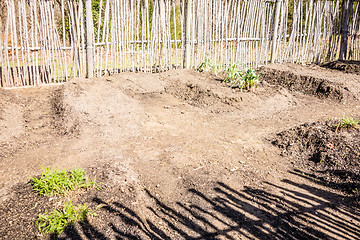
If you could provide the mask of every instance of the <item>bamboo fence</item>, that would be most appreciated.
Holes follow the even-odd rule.
[[[0,87],[16,87],[65,82],[74,77],[85,77],[88,63],[87,52],[92,50],[93,72],[96,77],[126,71],[160,72],[173,68],[183,67],[184,57],[188,58],[191,67],[195,67],[207,58],[219,66],[225,67],[235,64],[242,68],[254,68],[272,61],[277,62],[318,63],[339,59],[341,37],[343,38],[342,24],[344,17],[348,17],[348,26],[346,34],[347,45],[346,52],[347,59],[360,60],[360,4],[358,0],[348,0],[352,3],[347,15],[341,9],[340,0],[174,0],[100,0],[98,6],[93,9],[94,20],[87,26],[85,0],[5,0],[6,8],[6,20],[1,24],[0,35]],[[93,49],[89,46],[89,42],[94,43]],[[185,46],[189,49],[185,57]],[[87,42],[89,35],[92,41]]]

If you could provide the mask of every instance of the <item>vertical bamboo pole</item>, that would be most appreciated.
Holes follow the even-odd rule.
[[[182,49],[186,48],[184,46],[185,42],[184,25],[185,8],[185,0],[181,0],[180,5],[181,10],[180,17],[181,34],[181,49]],[[183,55],[184,58],[185,55],[185,51],[182,51]]]
[[[20,70],[20,61],[18,47],[17,28],[16,21],[15,6],[14,1],[11,1],[10,5],[11,7],[11,19],[10,24],[11,34],[11,38],[12,58],[12,62],[14,71],[14,73],[16,69],[17,76],[20,80],[20,83],[17,85],[20,86],[23,84],[23,75],[21,71]],[[16,83],[15,78],[14,79],[14,83]],[[13,55],[15,52],[15,58]],[[15,61],[16,59],[16,63]]]
[[[0,37],[0,68],[0,87],[4,87],[5,85],[5,75],[4,73],[6,65],[5,59],[5,55],[3,59],[3,53],[4,45],[2,40],[6,41],[4,38],[3,40]],[[2,29],[1,25],[3,24],[0,24],[0,33],[2,33]],[[6,54],[7,56],[7,53],[4,53],[4,55]],[[2,36],[4,36],[3,34]]]
[[[62,22],[63,40],[63,47],[66,47],[66,38],[65,21],[65,5],[64,0],[62,0],[61,3]],[[65,68],[64,73],[65,81],[67,81],[67,76],[68,72],[67,67],[67,55],[65,51],[64,52],[64,70]]]
[[[39,33],[39,25],[37,15],[37,5],[38,7],[36,0],[33,0],[32,5],[33,20],[32,35],[33,47],[35,46],[39,46],[38,35],[39,37],[38,31]],[[41,81],[42,81],[40,72],[41,72],[39,65],[39,54],[37,50],[35,53],[35,67],[36,83],[37,85],[41,83]],[[41,49],[40,51],[42,52],[42,49],[40,48]]]
[[[346,59],[347,57],[348,37],[349,28],[350,16],[350,12],[352,7],[353,1],[351,0],[347,0],[343,2],[343,5],[342,9],[343,15],[341,29],[341,39],[340,52],[339,59],[342,60]]]
[[[173,17],[174,33],[174,37],[175,45],[174,43],[175,51],[175,60],[176,58],[175,62],[176,62],[175,64],[177,65],[178,58],[177,45],[177,31],[176,24],[177,26],[176,17],[176,2],[174,1],[172,1],[173,9]]]
[[[183,65],[184,63],[184,68],[188,69],[190,68],[190,64],[191,58],[190,60],[191,50],[191,45],[190,41],[191,35],[191,31],[192,15],[191,17],[192,10],[191,12],[192,6],[192,0],[187,0],[186,13],[186,17],[185,36],[185,45],[184,60]]]
[[[5,28],[4,45],[4,57],[7,59],[5,60],[6,64],[7,84],[9,87],[13,86],[12,82],[12,78],[10,76],[10,70],[11,72],[10,66],[10,62],[8,48],[9,33],[10,25],[10,17],[11,15],[9,2],[6,2],[7,10],[7,15],[6,19]]]
[[[270,62],[273,63],[274,63],[276,56],[276,46],[278,31],[279,20],[281,4],[281,0],[276,0],[276,6],[274,24],[273,37],[272,41],[271,58]]]
[[[87,61],[86,57],[87,55],[86,51],[86,47],[85,43],[87,42],[86,39],[85,35],[86,30],[85,19],[84,4],[81,0],[78,5],[78,18],[77,22],[79,31],[79,36],[78,34],[80,53],[79,57],[80,63],[80,68],[83,69],[87,66]]]
[[[18,3],[18,15],[19,33],[19,40],[21,48],[20,52],[21,56],[20,61],[18,67],[23,77],[23,84],[22,86],[28,85],[27,72],[27,64],[25,60],[24,41],[23,42],[24,38],[23,34],[24,32],[24,27],[22,23],[22,7],[26,8],[23,6],[24,2],[20,1]],[[25,18],[26,16],[27,15],[23,16]]]
[[[26,10],[26,5],[24,0],[23,3],[23,9],[22,7],[23,21],[24,31],[26,47],[27,63],[27,68],[30,85],[34,85],[33,78],[33,73],[31,70],[32,65],[33,65],[31,62],[32,61],[30,52],[29,47],[30,49],[30,39],[28,25]],[[29,65],[30,63],[31,65]]]
[[[87,78],[91,78],[94,76],[93,73],[93,51],[94,47],[93,40],[93,33],[94,29],[93,27],[92,8],[92,1],[90,0],[86,0],[86,38],[87,36],[86,45],[86,50],[87,48],[86,55],[87,59],[86,70],[86,74]]]
[[[194,28],[195,30],[196,28],[196,20],[195,9],[197,8],[196,4],[198,3],[195,0],[193,7],[191,4],[191,24],[192,28],[190,40],[191,45],[190,64],[189,69],[193,63],[194,66],[196,64],[194,60],[193,62],[192,59],[193,57],[195,61],[195,46],[196,36]]]

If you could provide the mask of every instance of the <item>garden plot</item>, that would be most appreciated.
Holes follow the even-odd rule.
[[[338,60],[340,61],[335,61],[323,64],[321,66],[325,68],[342,71],[346,73],[355,74],[356,74],[360,75],[360,61],[344,61]]]
[[[296,91],[311,95],[314,95],[320,98],[336,100],[340,102],[347,103],[360,99],[360,91],[359,87],[360,83],[360,79],[358,75],[354,74],[344,74],[340,71],[326,69],[315,65],[309,66],[304,66],[293,64],[276,64],[272,65],[268,65],[262,68],[263,72],[263,79],[272,84],[279,84],[285,87],[291,91]]]
[[[329,148],[334,155],[320,153],[335,160],[351,148],[353,158],[350,166],[358,166],[356,151],[358,130],[337,130],[333,128],[343,116],[360,117],[358,78],[353,75],[320,68],[289,65],[270,65],[264,73],[259,86],[254,92],[232,88],[212,74],[181,70],[170,71],[158,74],[128,73],[97,79],[75,79],[63,85],[11,90],[0,90],[0,123],[1,131],[0,176],[1,202],[0,237],[6,239],[251,239],[360,239],[359,207],[352,191],[342,192],[340,181],[335,189],[320,171],[333,170],[333,166],[318,167],[319,161],[307,164],[308,158],[316,154],[311,146],[320,146],[323,153],[329,142],[319,143],[306,132],[316,132],[319,126],[326,130],[335,148]],[[40,176],[40,166],[63,169],[83,168],[90,178],[101,184],[101,188],[80,189],[66,196],[39,196],[29,183],[31,177]],[[39,233],[36,223],[37,215],[62,207],[70,198],[76,206],[86,204],[95,214],[68,228],[58,236]],[[347,81],[338,80],[327,94],[316,94],[316,90],[303,90],[285,84],[302,78],[305,70],[318,75],[329,83],[333,83],[335,74]],[[277,146],[271,144],[277,138]],[[275,80],[276,73],[281,80]]]
[[[282,156],[289,156],[297,167],[297,169],[305,169],[309,170],[308,174],[310,174],[318,181],[340,190],[357,198],[359,197],[360,156],[360,141],[359,122],[351,118],[343,118],[335,120],[329,120],[321,122],[316,122],[309,124],[303,124],[295,128],[278,133],[272,143],[282,150]]]

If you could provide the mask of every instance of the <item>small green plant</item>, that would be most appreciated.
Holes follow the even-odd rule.
[[[244,89],[244,88],[248,90],[251,89],[255,89],[258,87],[260,75],[256,74],[256,70],[254,69],[249,68],[249,69],[245,71],[242,77],[242,81],[240,86],[239,84],[239,88]]]
[[[245,71],[241,70],[237,67],[237,63],[229,67],[224,70],[220,70],[225,66],[221,67],[220,65],[213,64],[210,60],[206,58],[203,62],[200,63],[196,70],[200,72],[208,71],[212,71],[216,75],[218,75],[221,71],[224,78],[223,77],[223,82],[231,84],[231,86],[236,86],[240,88],[241,89],[254,90],[258,87],[260,75],[256,73],[256,70],[250,68]]]
[[[223,81],[224,82],[233,84],[237,82],[241,77],[242,79],[242,71],[237,69],[237,65],[235,63],[234,65],[225,70],[225,77]]]
[[[207,58],[202,62],[200,63],[196,70],[200,72],[207,72],[214,69],[215,67],[215,66],[211,61],[211,60]]]
[[[88,205],[85,204],[83,205],[74,206],[71,201],[66,202],[61,210],[54,210],[48,214],[46,210],[44,214],[40,214],[37,219],[36,224],[38,227],[40,233],[50,233],[61,234],[64,230],[66,226],[70,226],[77,222],[82,222],[89,216],[94,216],[95,212],[89,209]]]
[[[357,120],[352,117],[348,117],[342,116],[344,117],[340,119],[340,122],[338,126],[341,128],[357,128],[359,124],[359,120]]]
[[[56,169],[52,170],[49,168],[42,168],[42,174],[40,178],[31,178],[31,183],[34,190],[39,192],[39,195],[64,195],[66,192],[80,188],[87,188],[95,185],[95,181],[89,181],[83,169],[74,169],[69,172],[63,170],[61,171]]]
[[[245,71],[240,71],[242,70],[237,69],[236,65],[233,65],[225,71],[225,77],[223,81],[227,83],[231,83],[232,86],[236,86],[240,88],[241,90],[244,89],[250,90],[250,89],[254,90],[258,87],[260,75],[257,74],[255,69],[250,69],[250,68]]]

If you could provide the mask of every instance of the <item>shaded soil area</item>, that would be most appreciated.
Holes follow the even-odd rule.
[[[335,70],[341,71],[347,73],[360,75],[360,61],[348,60],[337,60],[339,61],[335,61],[323,64],[320,66],[322,67]]]
[[[271,65],[266,67],[259,88],[253,93],[230,88],[220,82],[216,76],[183,70],[173,70],[157,74],[135,73],[124,73],[105,78],[75,79],[65,84],[23,89],[0,90],[0,232],[0,239],[360,239],[359,206],[353,197],[359,169],[359,129],[335,132],[334,125],[339,117],[360,111],[358,81],[339,71],[335,77],[334,70],[293,65]],[[40,166],[64,169],[83,167],[91,179],[95,177],[103,189],[78,190],[64,197],[39,197],[31,188],[29,178],[40,174]],[[37,216],[47,210],[59,209],[64,202],[71,199],[74,204],[87,203],[97,214],[68,228],[60,235],[40,235],[35,223]],[[315,71],[319,78],[311,77],[313,82],[323,79],[333,89],[325,94],[316,95],[317,84],[310,90],[290,82],[300,81]]]
[[[358,189],[360,185],[360,132],[358,128],[343,129],[337,127],[341,120],[331,120],[323,122],[317,122],[309,124],[303,124],[298,127],[278,133],[272,143],[282,149],[282,156],[290,156],[297,165],[299,169],[309,170],[313,177],[324,182],[330,186],[343,191],[348,194],[352,195],[357,199],[360,195]]]
[[[310,66],[306,66],[291,64],[285,64],[281,65],[271,64],[262,68],[261,71],[263,72],[262,79],[272,84],[279,84],[284,87],[285,87],[291,91],[296,91],[311,95],[317,96],[318,98],[335,100],[347,104],[360,99],[360,92],[358,87],[360,84],[360,78],[356,75],[344,74],[340,71],[328,70],[315,65]]]

